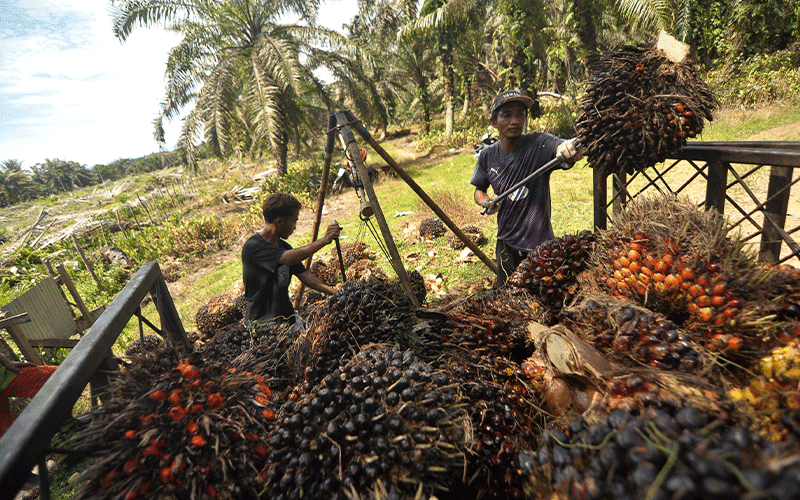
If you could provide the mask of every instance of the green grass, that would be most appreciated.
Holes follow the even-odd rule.
[[[717,113],[717,120],[708,122],[699,140],[706,141],[742,141],[765,130],[800,122],[800,105],[795,103],[777,103],[767,107],[756,109],[749,109],[727,108]],[[796,127],[790,136],[779,140],[800,141],[800,127]],[[767,138],[761,140],[777,140]]]

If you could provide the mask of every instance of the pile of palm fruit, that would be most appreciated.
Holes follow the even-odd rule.
[[[681,149],[689,138],[694,138],[702,132],[705,120],[712,121],[712,112],[717,106],[716,100],[709,88],[698,76],[689,60],[674,62],[656,47],[645,49],[629,47],[602,56],[594,69],[585,95],[581,103],[583,111],[577,120],[578,139],[587,158],[588,165],[606,175],[622,172],[629,173],[655,165]]]
[[[224,293],[213,297],[204,305],[199,308],[195,316],[195,323],[200,334],[205,338],[211,338],[215,333],[219,329],[237,322],[243,318],[245,313],[246,305],[245,297],[243,291],[238,290]]]
[[[507,287],[458,298],[437,309],[415,310],[397,282],[378,278],[346,283],[311,313],[302,333],[289,328],[246,323],[227,326],[192,354],[178,354],[163,345],[130,360],[113,386],[114,398],[74,440],[74,447],[98,458],[84,473],[77,498],[302,498],[403,499],[564,498],[585,499],[794,498],[800,496],[800,363],[800,275],[794,268],[761,266],[720,218],[676,197],[634,199],[608,231],[563,236],[532,252]]]

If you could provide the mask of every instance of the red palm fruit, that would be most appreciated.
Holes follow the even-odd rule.
[[[647,286],[641,282],[637,282],[634,286],[635,291],[640,295],[646,295],[647,291]]]
[[[644,253],[645,249],[643,245],[637,241],[635,241],[631,243],[630,250],[635,252],[640,255]],[[632,257],[630,257],[630,251],[628,256],[632,259],[630,260],[636,260]]]
[[[712,294],[720,296],[724,296],[728,291],[726,282],[722,280],[718,280],[713,284],[712,289]]]
[[[697,316],[699,320],[706,323],[710,323],[714,318],[714,312],[713,308],[709,307],[704,307],[697,310]]]
[[[626,256],[622,256],[618,259],[622,268],[628,268],[631,262],[631,260]]]
[[[720,307],[724,305],[725,305],[726,302],[724,297],[719,295],[713,295],[711,301],[711,305],[716,307]]]
[[[680,271],[680,274],[681,278],[685,281],[691,281],[695,280],[695,274],[694,272],[691,268],[685,267]]]
[[[698,284],[704,287],[711,285],[711,275],[708,273],[704,273],[699,276],[698,276],[696,280]]]
[[[619,260],[620,259],[614,259],[612,263],[613,267],[615,270],[619,270],[622,266]]]
[[[674,263],[674,259],[673,254],[667,252],[662,255],[661,261],[663,261],[667,266],[671,267]]]
[[[641,268],[641,264],[637,261],[633,261],[628,267],[629,271],[634,274],[638,274],[640,272]]]
[[[608,289],[614,290],[616,286],[618,280],[612,277],[611,277],[606,280],[606,285]]]
[[[656,256],[650,253],[649,253],[645,255],[644,260],[645,266],[649,267],[651,269],[655,270],[656,267],[660,261]]]
[[[641,258],[641,253],[636,250],[632,249],[627,253],[627,257],[633,262],[633,261],[637,261]]]
[[[655,272],[652,277],[652,280],[657,283],[663,283],[665,280],[665,275],[659,272]]]
[[[652,277],[654,274],[653,270],[649,267],[643,265],[641,268],[641,273],[649,277]]]
[[[727,347],[732,350],[737,351],[741,350],[743,343],[741,337],[736,336],[732,336],[728,339],[727,343]]]
[[[678,275],[674,274],[669,274],[665,276],[664,281],[665,285],[671,289],[678,290],[683,282],[682,278]]]
[[[723,315],[725,314],[719,314],[715,317],[714,321],[714,325],[719,326],[724,326],[727,322],[727,318]]]
[[[739,309],[732,307],[727,307],[723,310],[723,314],[726,318],[731,319],[735,317],[738,313]]]
[[[696,298],[696,302],[699,307],[704,308],[708,307],[712,305],[712,298],[708,295],[700,295],[700,296]]]
[[[704,295],[705,291],[703,287],[697,284],[694,284],[689,287],[688,292],[692,298],[697,298],[703,295]]]
[[[693,302],[689,302],[686,306],[687,311],[691,314],[699,310],[699,307]]]

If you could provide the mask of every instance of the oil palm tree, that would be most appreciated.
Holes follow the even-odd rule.
[[[164,140],[163,120],[175,119],[187,105],[190,110],[184,121],[178,145],[185,150],[189,164],[194,166],[194,148],[200,132],[216,155],[227,156],[237,149],[256,155],[269,147],[275,157],[279,174],[285,175],[287,167],[288,147],[293,137],[299,143],[297,135],[310,127],[318,130],[320,110],[331,105],[323,84],[312,73],[313,68],[331,63],[325,57],[328,51],[349,50],[346,39],[336,32],[316,27],[314,22],[319,0],[112,0],[113,31],[124,42],[136,26],[152,27],[161,26],[181,34],[182,40],[170,50],[166,70],[166,96],[155,122],[155,137],[162,145]],[[290,15],[298,16],[302,23],[288,24],[280,21]]]

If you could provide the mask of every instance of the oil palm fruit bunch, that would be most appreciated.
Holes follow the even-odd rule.
[[[680,329],[676,324],[660,315],[641,307],[635,307],[628,302],[590,298],[585,300],[580,304],[562,311],[559,317],[560,323],[596,347],[619,357],[629,357],[658,369],[693,372],[703,366],[703,360],[699,352],[700,348],[694,341],[691,335]]]
[[[428,217],[421,220],[419,226],[419,234],[424,239],[431,240],[439,237],[445,235],[445,227],[443,222],[437,217]]]
[[[82,485],[73,498],[79,499],[190,498],[215,499],[256,498],[264,482],[259,473],[267,461],[266,428],[274,418],[275,410],[271,403],[271,390],[260,376],[240,370],[228,363],[214,363],[197,351],[182,359],[171,348],[159,347],[152,353],[136,358],[111,385],[112,400],[87,428],[77,433],[70,444],[71,448],[99,458],[77,478]]]
[[[786,426],[785,417],[797,413],[800,408],[800,343],[796,340],[792,340],[785,346],[773,349],[770,354],[760,359],[751,369],[755,375],[744,387],[735,387],[730,389],[728,394],[731,399],[744,404],[746,412],[753,416],[754,421],[751,430],[759,433],[770,441],[782,441],[794,426]]]
[[[619,409],[631,412],[638,412],[650,408],[664,409],[670,411],[683,405],[690,404],[698,407],[722,420],[727,420],[734,409],[726,400],[724,392],[717,386],[700,377],[695,377],[660,371],[645,371],[616,374],[607,380],[605,390],[607,398],[605,404],[609,411]]]
[[[127,347],[125,351],[126,356],[142,355],[148,352],[152,351],[160,346],[163,340],[160,336],[154,335],[144,335],[143,337],[134,339]]]
[[[355,242],[345,242],[341,243],[342,259],[344,263],[345,271],[357,261],[370,258],[368,245],[362,241]],[[331,257],[330,263],[330,267],[334,268],[335,272],[341,274],[338,256],[336,248],[332,248],[330,253]]]
[[[385,279],[387,278],[384,272],[370,259],[362,259],[353,263],[346,271],[346,275],[347,281],[353,281],[368,280],[373,276],[381,279]]]
[[[204,305],[199,308],[195,317],[195,321],[198,331],[208,339],[220,328],[237,322],[244,317],[244,312],[241,307],[242,299],[238,299],[239,295],[244,295],[227,292],[213,297]]]
[[[631,300],[665,316],[696,337],[705,338],[707,348],[727,355],[752,356],[773,346],[764,340],[774,339],[780,322],[775,315],[782,301],[797,280],[779,270],[763,268],[737,235],[730,235],[727,221],[715,210],[702,210],[689,201],[668,195],[636,198],[614,220],[614,228],[601,233],[597,252],[593,256],[594,266],[592,278],[614,296]]]
[[[448,491],[461,480],[467,459],[465,453],[470,444],[469,423],[464,400],[458,393],[448,371],[436,370],[409,351],[386,345],[373,345],[361,351],[339,368],[335,369],[305,394],[284,404],[275,427],[268,436],[271,451],[266,469],[265,493],[267,498],[345,498],[346,491],[365,492],[373,489],[377,481],[393,487],[400,498],[414,498],[420,487],[428,494],[434,491]]]
[[[370,281],[345,282],[338,292],[329,298],[325,304],[314,311],[309,320],[306,331],[292,348],[289,354],[293,364],[304,369],[307,383],[313,386],[342,362],[339,358],[344,355],[349,356],[352,350],[369,343],[392,342],[396,337],[410,333],[414,324],[412,305],[400,287],[374,277]]]
[[[338,270],[338,265],[335,266],[318,259],[313,261],[309,269],[312,273],[324,283],[330,286],[338,286],[340,273]]]
[[[460,355],[465,351],[457,351],[448,359],[441,361],[455,384],[460,385],[460,392],[470,400],[467,410],[471,419],[474,439],[467,469],[466,491],[460,492],[458,498],[523,498],[524,477],[519,472],[516,460],[519,453],[535,445],[538,430],[544,426],[545,418],[537,403],[539,396],[525,384],[521,368],[514,362],[500,356]]]
[[[586,93],[581,102],[583,111],[577,120],[579,142],[583,145],[589,165],[606,175],[619,172],[632,173],[654,165],[680,150],[689,139],[702,133],[705,119],[710,121],[717,102],[708,86],[702,81],[689,63],[675,63],[666,58],[663,53],[655,48],[645,49],[627,47],[602,56],[593,70]]]
[[[527,349],[527,333],[526,322],[531,321],[541,321],[548,314],[535,301],[534,297],[523,289],[505,287],[501,289],[494,289],[471,295],[447,312],[445,316],[452,327],[446,333],[446,342],[485,355],[510,357],[514,359],[524,359],[525,355],[520,353]],[[441,350],[434,345],[433,351]]]
[[[640,498],[661,499],[785,498],[800,494],[797,478],[800,468],[796,461],[783,462],[779,447],[764,443],[760,436],[730,422],[721,422],[697,407],[686,405],[671,411],[651,409],[638,413],[616,410],[590,424],[581,418],[572,421],[566,430],[549,430],[544,433],[541,446],[534,452],[520,457],[520,466],[530,473],[533,485],[543,477],[557,496],[575,499],[606,499],[623,500]]]
[[[482,240],[484,235],[482,229],[475,225],[470,224],[462,227],[461,230],[473,243],[477,244]],[[465,248],[465,243],[453,233],[447,233],[447,239],[453,249],[459,250]]]
[[[578,293],[577,275],[587,268],[595,239],[595,234],[586,230],[576,235],[569,235],[544,242],[526,257],[509,279],[508,286],[524,289],[536,297],[541,304],[556,313]]]

